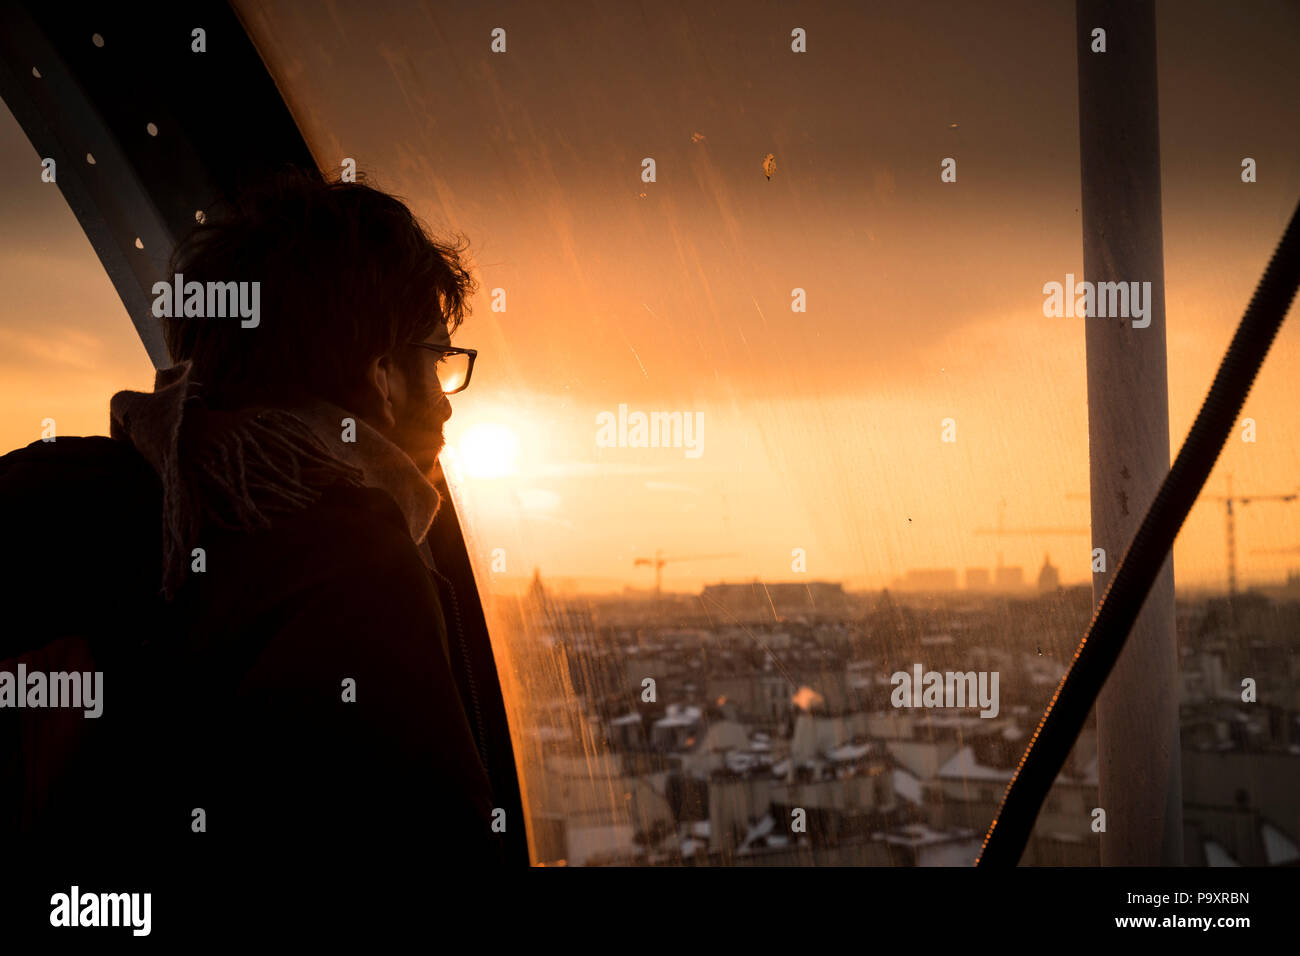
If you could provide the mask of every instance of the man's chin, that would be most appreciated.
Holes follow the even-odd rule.
[[[439,442],[435,449],[429,452],[422,452],[413,459],[423,475],[428,476],[439,469],[439,457],[443,449],[443,443]]]

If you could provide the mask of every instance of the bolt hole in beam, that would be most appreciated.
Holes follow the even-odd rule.
[[[112,54],[108,52],[109,32],[68,22],[74,10],[33,0],[0,1],[0,55],[18,70],[0,66],[4,100],[42,156],[83,157],[60,175],[58,185],[100,256],[155,366],[171,364],[159,326],[151,311],[153,285],[166,269],[167,250],[200,219],[194,215],[266,171],[286,164],[310,169],[316,164],[254,48],[225,0],[178,5],[159,0],[141,0],[114,10]],[[206,17],[209,41],[218,40],[217,50],[198,58],[191,53],[189,38],[196,10]],[[237,149],[216,130],[240,121],[257,150]],[[153,147],[165,129],[168,136],[165,154]],[[151,89],[149,105],[140,103],[139,89]],[[157,85],[160,73],[175,81]],[[235,86],[240,95],[227,100]],[[130,18],[126,30],[119,16]]]

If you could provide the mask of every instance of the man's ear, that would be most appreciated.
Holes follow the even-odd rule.
[[[393,428],[396,424],[395,410],[393,402],[394,374],[394,363],[389,355],[385,354],[372,360],[366,368],[358,398],[358,411],[363,417],[382,431]]]

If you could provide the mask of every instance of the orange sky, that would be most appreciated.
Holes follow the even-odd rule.
[[[736,553],[738,557],[667,566],[666,588],[754,576],[791,579],[791,549],[806,550],[808,575],[876,587],[912,566],[992,566],[996,553],[1034,572],[1048,550],[1068,582],[1087,579],[1087,538],[978,538],[973,530],[996,524],[1002,498],[1007,526],[1087,525],[1088,503],[1064,497],[1089,489],[1083,320],[1042,317],[1042,283],[1082,274],[1073,4],[1014,4],[994,18],[975,5],[901,4],[852,20],[839,6],[793,15],[782,4],[648,5],[641,20],[596,8],[549,17],[524,5],[376,14],[345,23],[345,7],[316,20],[287,3],[238,3],[322,166],[350,156],[438,230],[468,235],[483,289],[456,343],[481,349],[471,389],[455,398],[448,436],[457,489],[483,569],[492,548],[505,548],[508,577],[531,573],[649,585],[652,576],[631,561],[660,547],[669,555]],[[1249,22],[1203,2],[1158,6],[1171,443],[1179,445],[1300,190],[1300,135],[1293,121],[1300,81],[1291,63],[1300,14],[1279,3],[1260,3]],[[153,375],[119,300],[55,188],[40,183],[37,156],[5,113],[6,212],[0,314],[0,442],[6,449],[35,439],[46,415],[66,434],[106,432],[107,398],[116,388],[147,388]],[[1300,487],[1300,339],[1291,316],[1243,412],[1257,421],[1257,443],[1230,442],[1210,482],[1218,493],[1229,470],[1239,491],[1282,492]],[[701,451],[597,447],[596,415],[619,408],[704,413]],[[1300,544],[1300,504],[1244,508],[1238,524],[1239,570],[1246,582],[1279,579],[1300,557],[1250,553]],[[1222,506],[1196,506],[1174,553],[1179,584],[1221,584],[1225,573]],[[809,54],[787,52],[792,15],[809,33]],[[508,28],[509,53],[488,53],[491,27]],[[1238,181],[1242,155],[1259,162],[1259,183]],[[957,158],[958,183],[939,183],[939,160]],[[656,158],[658,182],[639,182],[644,156]],[[808,312],[790,312],[793,288],[807,290]],[[491,289],[506,289],[507,312],[492,312]],[[940,442],[941,420],[956,421],[957,442]],[[778,165],[770,181],[760,167],[769,151]]]

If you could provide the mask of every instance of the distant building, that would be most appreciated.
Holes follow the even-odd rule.
[[[532,579],[520,606],[523,625],[531,640],[547,647],[564,642],[580,642],[587,636],[594,634],[595,626],[589,605],[555,598],[543,582],[539,570],[535,568]]]
[[[764,582],[756,580],[745,584],[717,584],[705,586],[699,599],[710,612],[719,610],[729,612],[742,620],[782,620],[795,617],[813,617],[821,615],[841,616],[849,612],[850,608],[842,583],[821,581],[795,582]]]
[[[1025,586],[1024,581],[1023,568],[1016,566],[1000,566],[995,569],[995,587],[1000,590],[1020,590]]]
[[[1294,570],[1288,570],[1285,584],[1269,586],[1260,586],[1254,589],[1267,596],[1279,601],[1295,601],[1300,600],[1300,571]]]
[[[900,584],[900,588],[909,591],[929,591],[933,592],[952,591],[957,590],[957,571],[953,568],[936,568],[934,569],[908,569]]]
[[[986,590],[990,588],[991,584],[991,576],[988,568],[967,568],[965,571],[965,586],[967,590]]]
[[[1038,576],[1038,591],[1043,592],[1055,591],[1060,585],[1059,569],[1051,564],[1049,556],[1045,554],[1044,562]]]
[[[526,594],[525,601],[530,610],[537,611],[544,610],[550,602],[550,597],[540,575],[540,569],[535,567],[533,576]]]

